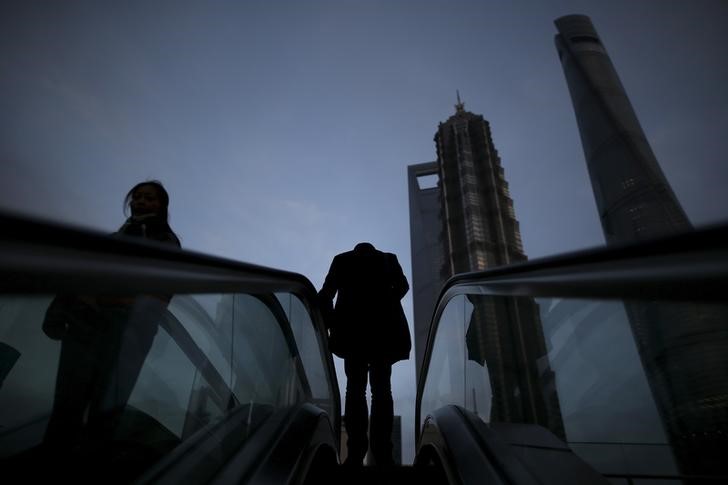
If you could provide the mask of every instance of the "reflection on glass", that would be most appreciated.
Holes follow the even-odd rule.
[[[465,354],[463,346],[464,338],[464,314],[465,296],[459,295],[449,301],[441,314],[433,349],[428,369],[427,380],[423,392],[421,408],[421,426],[429,412],[448,404],[464,405],[464,370]]]
[[[309,313],[302,301],[295,295],[288,293],[280,293],[275,295],[279,300],[287,316],[296,341],[300,358],[306,373],[311,390],[313,402],[332,416],[334,411],[332,406],[330,386],[327,379],[325,359],[321,351],[321,337],[314,326]]]
[[[680,470],[685,475],[716,474],[728,475],[728,463],[725,458],[728,454],[728,306],[688,302],[668,303],[653,301],[627,301],[624,305],[636,346],[651,390]]]
[[[97,473],[112,474],[121,481],[132,480],[188,439],[203,436],[234,412],[247,415],[246,428],[234,438],[245,441],[274,410],[310,400],[329,410],[333,408],[321,347],[309,315],[303,303],[293,295],[204,294],[160,298],[149,296],[123,297],[50,296],[40,297],[0,296],[0,462],[5,470],[59,469],[59,473],[74,470],[92,477]],[[210,451],[220,458],[231,450],[221,442]]]
[[[625,302],[566,299],[532,299],[469,294],[453,298],[443,312],[424,389],[421,409],[423,421],[428,412],[447,404],[463,405],[486,421],[537,423],[566,439],[573,450],[602,473],[623,476],[648,476],[725,475],[728,452],[728,307],[721,305],[632,301]],[[464,354],[465,389],[461,390],[461,379],[447,371]]]
[[[465,323],[467,327],[465,345],[467,351],[466,374],[466,408],[483,417],[486,421],[531,423],[543,425],[562,438],[564,434],[558,398],[553,381],[553,373],[549,364],[538,308],[531,297],[501,298],[473,294],[466,297]]]
[[[0,297],[0,342],[16,351],[21,356],[5,369],[6,377],[0,390],[0,457],[4,457],[13,452],[12,446],[4,438],[9,431],[24,426],[29,429],[18,434],[18,439],[22,439],[29,434],[37,441],[41,441],[47,422],[39,426],[33,425],[40,419],[49,417],[53,403],[56,376],[61,344],[46,337],[40,329],[52,297],[23,298]]]
[[[539,299],[545,334],[552,347],[549,356],[554,369],[567,438],[571,448],[603,473],[646,472],[664,475],[675,475],[677,471],[664,429],[645,375],[622,303],[598,301],[563,299]]]

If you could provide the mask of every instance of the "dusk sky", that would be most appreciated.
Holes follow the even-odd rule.
[[[571,102],[553,41],[556,17],[576,13],[590,15],[620,76],[665,175],[695,226],[725,221],[728,211],[728,2],[721,0],[502,1],[169,1],[15,1],[0,5],[0,208],[108,232],[118,229],[124,220],[121,203],[127,191],[140,180],[160,179],[170,192],[171,225],[185,248],[302,273],[319,289],[333,256],[365,240],[398,255],[406,275],[411,278],[406,165],[434,160],[436,125],[453,114],[457,88],[468,110],[487,118],[510,187],[526,253],[533,258],[604,244]],[[394,366],[396,409],[409,422],[414,404],[414,370],[411,361]],[[404,303],[411,318],[411,296]],[[403,431],[411,440],[411,422]]]

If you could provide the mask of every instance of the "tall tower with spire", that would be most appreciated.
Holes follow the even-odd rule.
[[[415,353],[418,376],[426,341],[428,327],[441,286],[454,274],[480,270],[527,259],[522,248],[519,228],[499,155],[493,144],[489,122],[481,116],[466,111],[458,90],[455,113],[439,125],[434,140],[436,145],[437,161],[408,166],[415,331]]]
[[[494,146],[489,122],[482,116],[467,111],[458,91],[455,113],[439,125],[435,137],[437,161],[408,167],[409,177],[415,331],[415,352],[419,377],[428,331],[439,289],[446,280],[456,274],[483,270],[525,260],[519,228],[500,158]],[[477,386],[465,392],[480,404],[487,399],[488,420],[499,422],[521,422],[542,424],[563,437],[563,427],[557,397],[553,391],[553,374],[548,364],[547,353],[537,304],[530,298],[500,298],[471,295],[468,299],[465,326],[468,367],[475,375],[486,376],[488,392]],[[429,176],[430,184],[420,183]],[[450,376],[455,380],[463,376]]]
[[[455,274],[486,269],[527,259],[522,247],[519,225],[515,217],[515,213],[499,155],[493,144],[489,122],[479,115],[466,111],[458,91],[454,115],[439,125],[435,138],[441,195],[442,239],[444,254],[441,270],[443,281]]]

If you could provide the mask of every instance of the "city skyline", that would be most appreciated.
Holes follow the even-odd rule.
[[[604,244],[564,75],[553,47],[553,20],[570,12],[586,12],[600,26],[645,132],[678,198],[696,227],[725,220],[728,205],[726,153],[728,57],[728,5],[722,2],[642,1],[609,2],[558,1],[507,5],[491,2],[267,2],[116,4],[101,2],[5,2],[0,20],[0,90],[4,110],[0,111],[0,208],[111,233],[123,223],[122,198],[138,180],[161,178],[170,193],[171,224],[184,248],[303,273],[319,288],[333,256],[366,239],[400,257],[406,275],[411,278],[405,166],[433,158],[432,128],[451,113],[458,88],[471,109],[490,119],[505,166],[526,252],[531,259]],[[414,401],[412,361],[394,366],[397,414]],[[404,437],[410,436],[412,418],[403,414]],[[412,324],[410,294],[403,301]]]

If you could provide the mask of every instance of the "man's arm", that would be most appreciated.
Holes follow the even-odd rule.
[[[405,296],[409,289],[409,285],[407,280],[395,254],[391,254],[391,258],[392,274],[393,279],[392,283],[395,296],[399,299],[401,299]]]
[[[324,318],[324,322],[327,328],[335,326],[333,314],[333,299],[338,290],[337,270],[338,264],[335,256],[322,287],[318,294],[319,305]]]
[[[338,269],[337,258],[335,257],[331,264],[329,271],[325,279],[323,286],[319,292],[319,297],[326,300],[331,303],[338,290]]]

